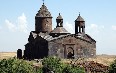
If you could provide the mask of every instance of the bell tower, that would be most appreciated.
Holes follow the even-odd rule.
[[[56,19],[57,25],[56,27],[63,27],[63,19],[61,15],[60,16],[60,12],[59,15]]]
[[[38,12],[35,17],[35,31],[38,32],[44,32],[42,33],[47,32],[48,33],[52,31],[52,18],[51,14],[48,10],[44,3],[43,4]]]
[[[80,12],[79,15],[77,19],[75,21],[75,34],[80,34],[78,33],[82,34],[85,34],[85,23],[84,19],[80,16]]]

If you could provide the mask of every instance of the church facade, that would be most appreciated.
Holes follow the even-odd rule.
[[[56,29],[55,27],[52,31],[52,16],[50,12],[48,10],[44,3],[43,4],[38,12],[35,17],[35,31],[31,31],[28,39],[28,43],[25,45],[24,56],[23,54],[24,59],[40,59],[49,56],[56,56],[60,58],[70,58],[87,57],[94,57],[96,54],[96,41],[87,34],[85,32],[85,22],[83,18],[82,18],[80,14],[79,15],[75,21],[74,28],[75,26],[75,34],[72,34],[67,31],[63,26],[63,19],[60,13],[56,19]]]

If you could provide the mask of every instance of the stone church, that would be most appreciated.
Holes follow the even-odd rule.
[[[63,18],[60,13],[56,19],[56,29],[55,27],[52,31],[52,16],[50,12],[48,10],[45,4],[43,2],[43,4],[38,12],[35,17],[35,31],[31,31],[28,39],[28,43],[25,46],[25,48],[23,58],[26,59],[40,59],[49,56],[56,56],[60,58],[70,58],[87,57],[94,57],[96,54],[96,41],[87,34],[85,32],[85,22],[83,18],[82,18],[80,14],[79,15],[75,21],[74,28],[75,26],[75,34],[72,34],[67,31],[63,26]]]

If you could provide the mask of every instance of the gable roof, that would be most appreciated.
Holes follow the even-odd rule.
[[[85,39],[86,37],[95,42],[96,42],[90,35],[86,34],[84,36]]]
[[[71,36],[84,41],[89,42],[87,43],[91,43],[93,42],[89,40],[82,36],[80,36],[73,34],[70,34],[66,35],[62,35],[58,37],[53,38],[51,41],[53,41],[65,38],[66,37]],[[90,37],[90,39],[91,39],[91,38]],[[96,42],[96,41],[95,40],[95,42]]]
[[[31,31],[33,32],[31,32],[34,38],[34,40],[37,36],[37,35],[48,41],[53,41],[65,38],[70,36],[73,37],[78,38],[76,39],[81,39],[82,40],[90,43],[95,42],[96,44],[96,41],[87,34],[83,35],[79,35],[81,36],[74,34],[61,35],[57,37],[53,37],[51,36],[47,33],[41,33],[43,32],[38,33]]]
[[[48,41],[52,40],[54,38],[47,33],[41,33],[43,32],[38,33],[31,31],[33,32],[31,32],[35,40],[37,36],[39,36],[44,39]]]

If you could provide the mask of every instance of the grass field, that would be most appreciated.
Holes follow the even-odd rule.
[[[114,60],[115,58],[116,60],[116,55],[98,55],[94,58],[87,58],[86,60],[86,58],[83,60],[88,61],[93,61],[106,65],[110,65]],[[15,52],[0,52],[0,59],[5,59],[13,57],[16,57],[17,53]],[[65,59],[61,60],[64,62],[71,62],[69,60]]]
[[[96,57],[92,58],[80,58],[80,59],[76,61],[76,59],[73,60],[74,63],[75,61],[78,62],[88,61],[92,61],[103,64],[104,65],[109,66],[116,58],[116,56],[114,55],[97,55]],[[70,63],[71,60],[67,59],[62,59],[62,62],[66,63]]]
[[[108,66],[116,59],[116,56],[114,55],[97,55],[96,58],[89,58],[88,60],[94,61],[100,63],[101,63]]]
[[[0,59],[5,59],[13,57],[16,57],[17,53],[15,52],[0,52]]]

